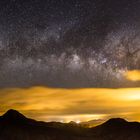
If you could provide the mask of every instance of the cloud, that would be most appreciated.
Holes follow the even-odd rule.
[[[30,88],[22,88],[0,89],[0,105],[1,103],[0,109],[2,114],[9,109],[13,108],[20,111],[27,116],[38,120],[49,121],[53,120],[58,121],[62,120],[67,122],[72,120],[76,121],[79,118],[80,121],[85,121],[93,119],[104,119],[112,117],[123,117],[136,120],[140,121],[140,115],[133,115],[136,114],[140,114],[139,110],[140,104],[140,88],[124,88],[116,89],[98,88],[94,88],[72,89],[50,88],[44,87],[34,87]]]
[[[125,73],[125,77],[129,80],[134,81],[140,81],[140,70],[131,70],[133,71],[128,71]]]

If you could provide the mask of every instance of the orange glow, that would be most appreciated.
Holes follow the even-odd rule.
[[[125,75],[128,80],[135,81],[140,81],[140,70],[135,70],[131,71],[126,72],[126,74]]]
[[[29,117],[39,120],[48,121],[55,121],[66,122],[73,121],[77,122],[93,120],[105,120],[112,117],[122,117],[131,120],[140,121],[140,110],[139,112],[140,105],[140,88],[122,88],[118,89],[98,88],[94,88],[72,89],[50,88],[44,87],[31,87],[33,88],[22,89],[18,88],[12,89],[0,89],[0,114],[2,114],[8,110],[12,108],[18,110],[22,113]]]

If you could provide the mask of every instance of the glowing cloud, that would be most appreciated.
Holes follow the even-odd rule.
[[[140,81],[140,70],[132,70],[134,71],[129,71],[125,73],[125,75],[128,80],[135,81]]]
[[[105,120],[112,117],[122,117],[131,120],[135,120],[140,121],[140,110],[139,112],[140,104],[140,88],[122,88],[118,89],[96,88],[73,89],[50,88],[43,87],[31,87],[33,88],[22,89],[18,88],[12,89],[0,89],[0,114],[2,114],[6,111],[11,108],[18,110],[27,116],[38,120],[49,121],[58,121],[63,122],[76,121],[74,122],[80,121],[99,120]]]

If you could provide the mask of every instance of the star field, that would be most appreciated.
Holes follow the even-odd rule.
[[[140,2],[137,0],[130,0],[129,2],[125,0],[119,1],[121,0],[116,1],[108,0],[105,2],[102,0],[94,1],[96,0],[88,0],[84,1],[76,0],[67,1],[61,0],[33,0],[24,1],[12,0],[8,0],[0,2],[0,60],[0,87],[26,87],[40,85],[44,86],[72,88],[81,87],[136,87],[140,85],[139,81],[133,81],[129,80],[125,77],[125,73],[132,70],[140,70],[140,31],[139,27],[140,23],[140,14],[139,16]]]

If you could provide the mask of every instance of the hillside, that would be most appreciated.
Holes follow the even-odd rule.
[[[80,125],[78,125],[74,123],[70,123],[64,124],[66,123],[52,122],[48,122],[50,123],[36,121],[31,119],[27,118],[16,110],[8,110],[4,115],[0,117],[0,140],[139,140],[140,138],[140,124],[137,122],[127,122],[126,120],[119,118],[115,118],[111,119],[104,123],[96,127],[90,128],[85,128]]]

